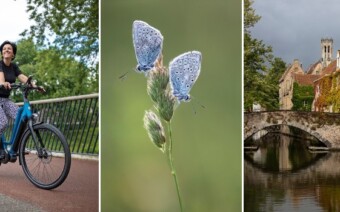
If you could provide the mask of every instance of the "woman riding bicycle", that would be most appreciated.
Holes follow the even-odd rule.
[[[0,62],[0,87],[1,85],[0,92],[0,138],[5,130],[8,124],[8,118],[16,119],[15,118],[18,111],[18,106],[14,102],[9,99],[11,86],[10,84],[15,82],[17,77],[20,82],[24,83],[27,81],[28,77],[22,73],[18,66],[12,62],[15,58],[17,50],[17,47],[15,43],[9,41],[5,41],[1,44],[0,48],[2,59]],[[5,157],[5,151],[3,150],[3,146],[1,143],[0,148],[0,160]]]

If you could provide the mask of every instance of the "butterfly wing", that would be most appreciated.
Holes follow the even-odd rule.
[[[160,54],[162,50],[163,37],[159,30],[149,25],[145,22],[136,20],[133,24],[133,43],[138,64],[136,70],[146,72],[154,67],[154,64]]]
[[[171,61],[169,65],[170,80],[170,84],[173,95],[178,98],[179,101],[189,101],[190,97],[189,93],[191,89],[196,81],[200,73],[201,61],[201,53],[197,51],[190,51],[192,52],[187,52],[178,56]]]

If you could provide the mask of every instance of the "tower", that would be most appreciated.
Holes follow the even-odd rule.
[[[333,39],[331,38],[322,38],[321,41],[321,53],[322,59],[321,57],[322,63],[322,68],[326,67],[331,63],[332,59],[333,43]]]

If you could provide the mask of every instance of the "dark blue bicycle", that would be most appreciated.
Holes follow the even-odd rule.
[[[6,150],[6,157],[0,161],[3,165],[9,162],[16,162],[18,156],[19,158],[19,162],[22,167],[25,174],[30,181],[36,186],[43,189],[54,189],[63,183],[67,177],[71,166],[71,155],[68,144],[63,134],[55,127],[53,125],[41,122],[37,122],[38,118],[37,114],[32,112],[31,106],[27,97],[30,91],[38,89],[40,88],[32,86],[32,77],[30,76],[25,84],[11,84],[12,89],[20,89],[22,93],[24,104],[19,110],[13,127],[11,137],[9,141],[6,141],[4,134],[1,138],[3,149]]]

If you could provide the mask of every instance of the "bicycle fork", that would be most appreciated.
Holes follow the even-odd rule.
[[[33,123],[31,119],[28,122],[28,127],[30,131],[32,136],[32,140],[34,141],[35,147],[37,151],[39,159],[40,158],[41,158],[45,155],[43,149],[44,149],[44,145],[42,141],[42,139],[38,131],[36,133],[33,128]]]

